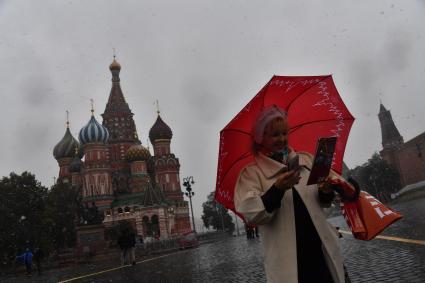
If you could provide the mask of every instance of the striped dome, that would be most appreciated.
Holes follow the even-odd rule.
[[[79,143],[72,135],[68,127],[64,136],[61,140],[54,148],[53,153],[54,157],[58,160],[58,159],[70,157],[71,158],[75,156],[75,148],[77,147],[79,152],[82,153],[81,145]]]
[[[130,162],[135,161],[144,161],[148,160],[151,156],[149,150],[140,144],[135,144],[130,147],[125,154],[125,156],[126,160]]]
[[[107,129],[96,121],[96,120],[93,115],[89,122],[80,131],[79,135],[79,139],[81,144],[94,143],[105,143],[107,142],[109,137],[109,133]]]

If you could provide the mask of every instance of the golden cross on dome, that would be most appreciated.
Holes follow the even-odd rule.
[[[157,112],[158,116],[160,114],[159,103],[157,99],[156,98],[155,104],[156,104]]]
[[[91,111],[93,117],[94,115],[94,100],[92,99],[90,99],[91,105]]]
[[[70,111],[66,110],[66,123],[68,129],[69,127],[69,112]]]
[[[115,61],[116,55],[116,50],[117,49],[113,48],[113,57]]]

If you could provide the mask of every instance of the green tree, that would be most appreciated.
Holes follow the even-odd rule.
[[[41,246],[45,245],[45,226],[43,222],[43,216],[45,208],[45,200],[47,196],[47,188],[42,186],[40,182],[36,180],[35,176],[28,172],[24,172],[20,175],[12,172],[8,177],[3,177],[0,181],[0,221],[2,229],[0,229],[0,255],[4,261],[12,261],[17,254],[23,251],[26,247]]]
[[[398,172],[395,168],[391,166],[384,160],[381,157],[378,153],[374,153],[372,157],[366,163],[351,170],[349,174],[360,184],[362,190],[365,190],[373,195],[378,196],[383,193],[383,194],[388,195],[397,191],[401,188],[400,177]]]
[[[82,199],[78,187],[72,186],[68,183],[63,183],[59,182],[52,187],[46,200],[46,208],[44,218],[46,225],[46,231],[53,249],[58,251],[62,248],[69,247],[74,247],[76,243],[76,226],[79,224],[84,208],[82,204]]]
[[[207,201],[203,203],[203,212],[202,219],[204,224],[207,228],[211,227],[216,230],[222,230],[224,224],[224,230],[233,231],[235,227],[233,220],[229,213],[227,209],[215,201],[214,196],[214,192],[212,192],[207,196]]]

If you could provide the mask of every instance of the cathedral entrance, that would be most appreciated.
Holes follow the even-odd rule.
[[[158,238],[160,237],[160,233],[159,220],[157,215],[153,215],[149,220],[149,217],[145,215],[144,217],[143,215],[142,221],[143,233],[146,238],[146,236],[151,237]]]

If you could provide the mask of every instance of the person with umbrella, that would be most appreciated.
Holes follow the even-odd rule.
[[[262,239],[264,251],[265,270],[268,282],[332,282],[337,283],[346,282],[343,264],[343,259],[339,247],[337,230],[327,222],[323,207],[329,207],[335,195],[334,191],[325,183],[317,185],[306,185],[312,163],[312,155],[305,152],[296,152],[288,146],[288,139],[289,127],[286,112],[276,105],[272,105],[263,108],[254,123],[253,132],[253,159],[242,168],[236,182],[234,196],[235,210],[244,217],[247,223],[261,226]],[[288,160],[299,157],[299,167],[288,171]],[[331,170],[330,178],[342,178]]]

